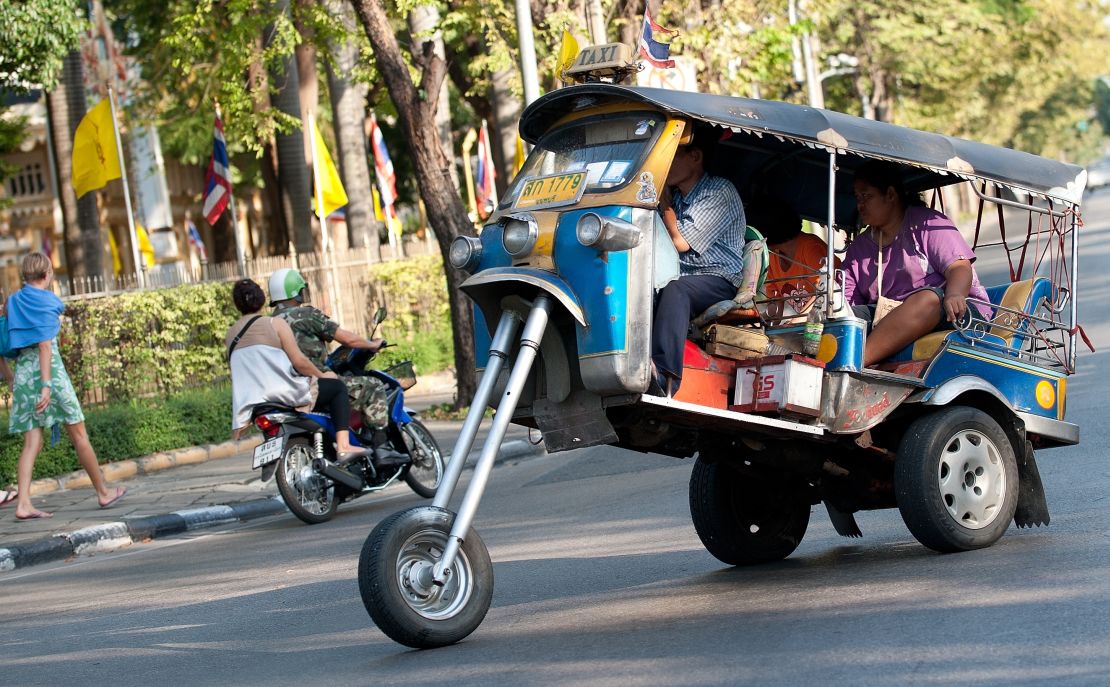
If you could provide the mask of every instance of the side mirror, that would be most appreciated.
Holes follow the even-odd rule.
[[[376,311],[374,315],[373,320],[375,326],[381,324],[387,316],[387,310],[384,306],[380,306]]]

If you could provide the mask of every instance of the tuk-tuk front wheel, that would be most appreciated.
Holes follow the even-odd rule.
[[[707,461],[699,457],[692,471],[689,493],[693,524],[705,548],[721,562],[736,566],[772,562],[785,558],[798,547],[807,529],[810,515],[810,502],[801,486],[787,479],[774,480],[743,474],[723,461]]]
[[[455,515],[446,510],[429,506],[420,506],[401,511],[378,524],[364,543],[358,565],[358,584],[364,606],[378,627],[394,641],[410,647],[422,649],[441,647],[460,641],[474,631],[483,620],[491,604],[494,580],[491,561],[484,543],[474,530],[470,529],[452,565],[448,568],[446,583],[438,586],[432,579],[432,570],[444,552]]]
[[[897,505],[909,530],[921,544],[939,552],[956,552],[988,547],[1001,537],[1013,519],[1018,495],[1018,476],[1016,460],[1010,440],[996,421],[986,413],[972,407],[954,406],[944,408],[915,420],[908,428],[900,444],[895,465],[895,486]]]

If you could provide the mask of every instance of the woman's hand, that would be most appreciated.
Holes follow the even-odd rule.
[[[946,294],[943,300],[942,306],[948,321],[954,323],[964,316],[967,310],[967,306],[965,298],[954,294]]]
[[[39,400],[36,404],[35,409],[36,413],[42,413],[49,406],[51,398],[51,387],[45,386],[41,389]]]

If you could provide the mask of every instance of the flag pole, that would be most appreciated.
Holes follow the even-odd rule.
[[[241,277],[246,278],[247,276],[245,253],[240,234],[233,190],[229,189],[228,194],[232,228],[235,244],[237,261]],[[216,115],[222,123],[222,114],[217,100],[215,106]],[[230,155],[229,157],[228,175],[230,184]],[[226,130],[224,137],[226,147]]]
[[[337,320],[342,317],[341,308],[338,295],[336,268],[333,252],[331,256],[331,265],[329,270],[327,263],[329,251],[331,244],[323,199],[323,190],[320,181],[320,167],[318,163],[319,157],[316,142],[316,136],[317,128],[314,117],[314,113],[309,112],[309,134],[313,171],[313,176],[317,215],[320,221],[322,237],[322,258],[324,262],[325,272],[331,302],[334,309],[334,316]]]
[[[110,84],[107,88],[112,117],[113,129],[121,175],[132,256],[135,267],[137,280],[140,288],[145,288],[145,265],[141,260],[130,197],[129,186],[118,123],[114,95]]]

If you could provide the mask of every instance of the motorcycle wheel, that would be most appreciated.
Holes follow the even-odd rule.
[[[365,608],[377,626],[394,641],[409,647],[421,649],[442,647],[458,642],[475,630],[484,618],[490,606],[493,589],[493,569],[484,541],[470,528],[442,588],[429,582],[431,569],[440,558],[447,543],[454,517],[450,511],[429,506],[418,506],[397,513],[376,526],[364,543],[359,560],[358,579],[359,589]]]
[[[400,429],[413,463],[407,468],[404,479],[414,492],[425,498],[433,498],[444,474],[444,460],[442,452],[437,442],[428,429],[418,420],[414,418],[412,422]]]
[[[290,438],[287,442],[276,473],[278,490],[287,506],[294,515],[307,524],[317,524],[325,522],[332,518],[338,506],[339,500],[333,483],[313,468],[315,450],[311,441],[304,436]]]

